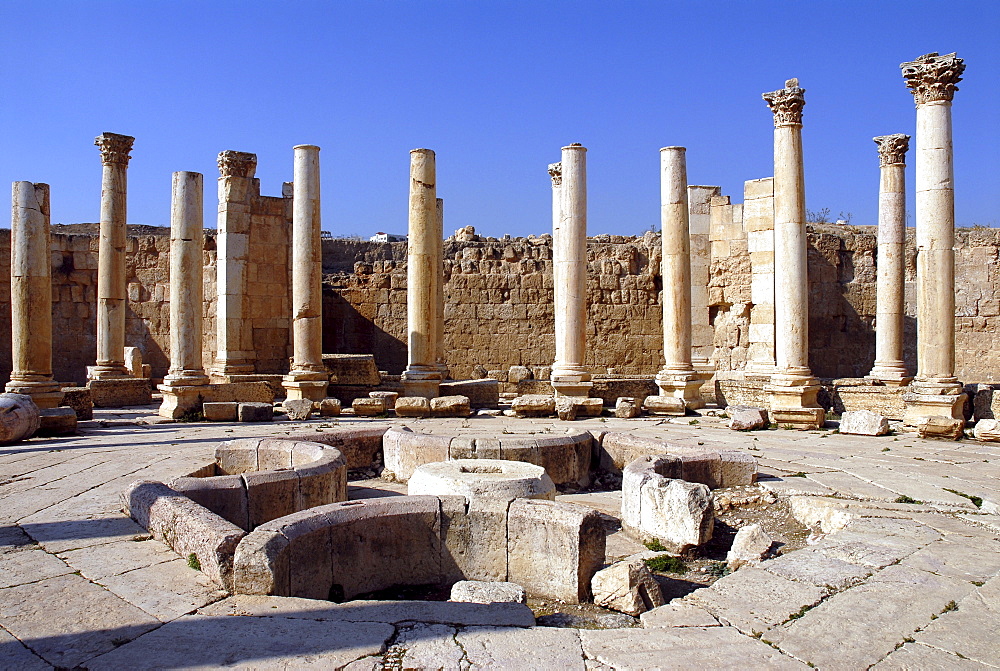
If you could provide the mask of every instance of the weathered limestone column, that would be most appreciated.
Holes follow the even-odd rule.
[[[878,147],[880,163],[880,181],[878,223],[877,291],[876,300],[876,353],[874,366],[867,377],[889,386],[900,386],[908,384],[912,378],[908,373],[903,359],[905,216],[905,155],[908,149],[910,136],[903,134],[895,134],[873,138]]]
[[[437,238],[442,243],[434,248],[439,252],[439,259],[435,263],[436,296],[435,301],[436,312],[435,329],[435,339],[436,347],[435,362],[443,380],[448,379],[449,373],[445,353],[444,322],[444,309],[445,305],[444,290],[444,260],[443,256],[444,202],[442,198],[436,198],[437,224]]]
[[[99,244],[97,293],[97,348],[96,365],[88,368],[88,380],[101,380],[130,377],[124,363],[126,296],[126,234],[127,170],[134,138],[113,133],[104,133],[95,139],[95,144],[100,148],[103,168]]]
[[[964,61],[953,54],[942,55],[931,53],[901,65],[903,76],[916,101],[915,217],[917,256],[917,374],[905,399],[907,406],[904,422],[913,425],[922,417],[945,415],[961,421],[965,396],[955,375],[954,212],[952,133],[951,109],[953,97],[965,68]]]
[[[30,395],[39,408],[54,408],[60,404],[64,395],[52,375],[52,307],[49,185],[22,181],[12,183],[11,263],[12,369],[10,379],[5,388],[5,392]]]
[[[253,186],[257,157],[252,153],[227,150],[217,155],[220,174],[218,181],[217,260],[217,331],[216,356],[212,373],[215,381],[226,382],[233,375],[250,374],[254,372],[252,334],[244,315],[243,298],[246,291],[251,214],[248,198]]]
[[[282,382],[288,400],[307,399],[318,401],[324,399],[330,379],[322,359],[322,264],[320,198],[319,147],[311,145],[294,146],[292,252],[292,306],[293,362],[289,373]]]
[[[691,283],[691,271],[686,151],[685,147],[665,147],[660,150],[661,186],[662,306],[664,367],[655,377],[661,395],[683,399],[687,408],[703,407],[699,391],[704,381],[696,372],[692,364]]]
[[[408,364],[402,375],[405,396],[438,397],[442,374],[437,365],[437,307],[438,291],[435,277],[442,275],[440,266],[442,238],[440,217],[437,209],[435,153],[428,149],[411,150],[407,260]]]
[[[577,142],[562,148],[562,159],[556,174],[550,169],[553,181],[553,212],[554,218],[553,235],[553,265],[555,332],[555,360],[552,366],[551,383],[556,395],[587,397],[592,386],[591,375],[584,366],[586,349],[587,211],[586,176],[586,149]]]
[[[780,425],[790,425],[796,428],[817,428],[823,424],[825,411],[817,402],[818,382],[812,375],[808,361],[808,284],[805,213],[805,195],[801,132],[805,90],[799,87],[797,79],[789,79],[783,89],[762,94],[774,114],[774,202],[775,350],[777,371],[764,391],[770,395],[772,419]]]
[[[715,366],[709,359],[714,351],[714,328],[710,321],[709,290],[711,255],[710,251],[711,207],[712,199],[721,195],[721,186],[709,186],[689,185],[687,189],[688,195],[689,234],[691,281],[692,364],[702,380],[706,382],[714,378]]]
[[[174,172],[172,178],[170,261],[170,368],[159,388],[164,397],[158,412],[162,416],[176,419],[188,412],[200,408],[200,391],[209,381],[202,362],[203,326],[203,257],[204,239],[203,216],[203,175],[195,172]]]

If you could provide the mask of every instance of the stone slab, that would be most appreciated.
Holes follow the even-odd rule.
[[[101,578],[98,582],[119,597],[164,622],[170,621],[224,597],[227,593],[223,591],[204,574],[188,565],[186,559],[175,559],[171,561]]]
[[[393,663],[398,663],[402,669],[422,669],[459,670],[465,653],[455,640],[456,629],[450,626],[438,624],[414,623],[400,627],[392,645],[384,656],[391,659]]]
[[[993,668],[939,649],[919,643],[910,642],[897,649],[870,669],[880,671],[904,671],[932,669],[982,669]]]
[[[578,631],[572,629],[550,628],[541,627],[514,631],[509,629],[488,627],[470,627],[458,633],[456,640],[466,652],[467,658],[474,668],[501,669],[586,669]]]
[[[915,636],[917,642],[959,654],[968,659],[995,666],[1000,658],[1000,642],[996,636],[1000,628],[1000,577],[994,577],[957,603],[957,609],[942,614]]]
[[[645,628],[671,627],[709,627],[720,626],[719,622],[706,609],[678,600],[674,601],[641,614],[640,619]]]
[[[122,378],[120,379],[96,380],[88,380],[87,387],[91,393],[93,406],[98,408],[121,407],[148,405],[152,403],[152,387],[150,379],[138,378]]]
[[[49,578],[72,573],[73,569],[57,557],[40,549],[25,549],[20,551],[4,553],[0,562],[0,589],[30,583]]]
[[[0,667],[7,669],[16,669],[20,671],[50,671],[53,666],[45,662],[0,626]]]
[[[142,541],[130,540],[111,542],[68,551],[60,554],[62,559],[85,577],[94,581],[111,576],[177,559],[177,555],[167,545],[151,539]],[[148,536],[140,536],[137,538],[148,538]]]

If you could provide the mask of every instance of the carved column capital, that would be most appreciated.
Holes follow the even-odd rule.
[[[548,172],[554,186],[560,186],[562,182],[562,163],[560,162],[549,164]]]
[[[763,93],[762,97],[766,101],[774,115],[775,127],[789,125],[801,125],[803,110],[805,103],[804,95],[805,89],[799,87],[797,77],[786,81],[785,87],[776,91]]]
[[[257,164],[257,156],[252,153],[229,150],[218,153],[218,166],[222,177],[237,177],[250,178],[254,177]]]
[[[903,134],[894,134],[892,135],[880,136],[873,138],[874,142],[878,145],[878,150],[881,167],[897,164],[905,164],[905,155],[909,147],[910,136]]]
[[[127,166],[130,158],[130,154],[135,138],[130,136],[106,132],[95,138],[95,145],[99,147],[101,154],[103,165],[122,165]]]
[[[935,51],[900,65],[907,86],[911,91],[918,106],[933,101],[952,101],[965,66],[964,60],[957,57],[955,53],[940,55]]]

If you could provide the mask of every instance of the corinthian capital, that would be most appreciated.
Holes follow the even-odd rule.
[[[951,101],[958,89],[957,85],[965,68],[964,60],[958,57],[953,53],[942,56],[935,52],[918,57],[914,61],[901,64],[902,74],[918,105],[934,101]]]
[[[786,81],[784,89],[761,94],[763,98],[766,101],[774,115],[775,127],[787,125],[801,125],[803,109],[805,102],[804,96],[805,90],[799,87],[797,77]]]
[[[895,134],[872,138],[878,146],[878,149],[881,167],[897,164],[905,164],[905,155],[909,147],[910,136],[903,134]]]
[[[554,186],[560,186],[562,182],[562,166],[561,162],[556,162],[558,163],[549,164],[548,168],[548,172]]]
[[[130,154],[134,141],[134,137],[112,133],[105,132],[95,138],[95,145],[99,147],[101,154],[103,165],[122,165],[127,166],[130,158]]]
[[[252,178],[255,173],[257,162],[257,156],[252,153],[229,150],[218,153],[218,165],[222,177],[235,177]]]

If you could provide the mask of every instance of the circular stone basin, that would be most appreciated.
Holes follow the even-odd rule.
[[[450,461],[424,464],[416,468],[408,483],[408,495],[461,495],[470,501],[487,499],[491,500],[512,501],[519,498],[555,500],[555,485],[543,467],[524,462],[488,459],[459,459]]]

